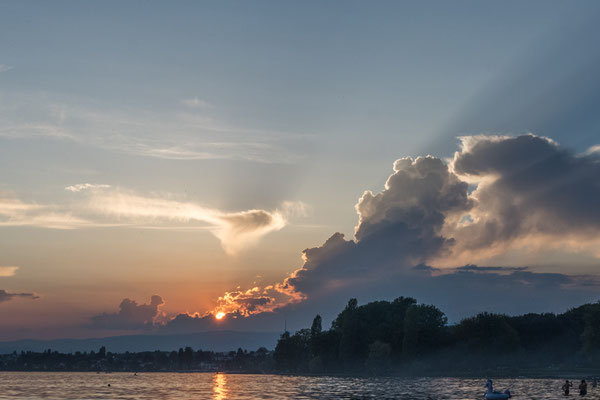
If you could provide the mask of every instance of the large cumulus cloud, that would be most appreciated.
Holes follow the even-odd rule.
[[[394,162],[394,172],[387,181],[384,190],[376,195],[366,190],[356,206],[360,221],[355,229],[355,240],[346,240],[341,233],[334,234],[320,247],[303,251],[305,265],[285,282],[298,291],[309,295],[323,290],[327,291],[354,283],[362,284],[367,280],[377,280],[390,273],[396,273],[399,268],[404,268],[424,262],[433,255],[442,253],[452,245],[454,239],[443,237],[440,233],[447,213],[467,210],[472,206],[467,194],[468,184],[457,179],[441,160],[431,157],[420,157],[416,159],[404,158]]]
[[[349,296],[364,300],[409,295],[440,305],[455,319],[484,309],[502,312],[551,311],[598,299],[600,288],[594,276],[585,276],[567,267],[560,273],[546,273],[541,265],[514,264],[508,268],[495,265],[480,267],[474,266],[491,255],[532,245],[537,251],[552,249],[559,243],[571,252],[593,251],[594,246],[584,247],[582,243],[596,243],[600,229],[600,164],[597,151],[575,154],[547,138],[531,135],[516,136],[474,136],[461,138],[461,149],[448,161],[430,156],[397,160],[383,190],[379,193],[365,192],[356,205],[358,217],[354,238],[346,239],[342,233],[334,233],[322,246],[303,250],[304,265],[278,284],[223,296],[220,308],[236,314],[247,315],[264,311],[291,313],[295,310],[322,310],[328,307],[340,308]],[[261,305],[258,309],[251,300],[254,296]]]

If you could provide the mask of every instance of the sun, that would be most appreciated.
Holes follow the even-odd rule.
[[[221,320],[225,315],[225,313],[223,312],[218,312],[215,316],[215,317],[217,320]]]

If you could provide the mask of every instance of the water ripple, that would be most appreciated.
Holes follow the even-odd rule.
[[[98,399],[130,400],[173,399],[247,400],[270,399],[369,400],[404,399],[427,400],[462,400],[483,399],[483,379],[434,378],[405,379],[401,378],[302,377],[270,375],[218,374],[208,373],[145,373],[136,375],[129,373],[98,374],[94,373],[36,373],[2,372],[0,376],[0,399],[75,399],[79,400]],[[516,399],[565,399],[560,390],[563,381],[555,379],[506,379],[494,381],[498,389],[510,388]],[[600,399],[600,388],[588,391],[587,399]]]

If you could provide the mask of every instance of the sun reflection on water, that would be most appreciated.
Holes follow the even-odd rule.
[[[227,381],[226,374],[215,373],[213,380],[213,400],[227,400],[227,391],[226,387]]]

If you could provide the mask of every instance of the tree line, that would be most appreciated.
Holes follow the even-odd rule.
[[[42,352],[16,352],[0,355],[0,370],[9,371],[73,371],[106,372],[162,372],[185,371],[217,371],[261,373],[274,370],[272,352],[263,347],[255,351],[247,351],[240,348],[236,351],[220,352],[194,350],[190,347],[181,348],[177,351],[154,351],[117,353],[107,352],[104,346],[97,352],[62,353],[49,349]]]
[[[317,314],[310,328],[302,329],[293,334],[286,332],[281,335],[273,355],[276,369],[287,373],[334,374],[339,373],[432,375],[436,374],[455,375],[502,375],[535,372],[544,375],[552,375],[561,370],[579,368],[596,368],[600,359],[600,303],[586,304],[561,314],[546,313],[511,316],[484,312],[449,326],[446,315],[433,305],[418,304],[414,298],[400,297],[392,301],[377,301],[359,306],[356,299],[351,299],[345,308],[333,321],[329,330],[323,330],[321,317]]]

